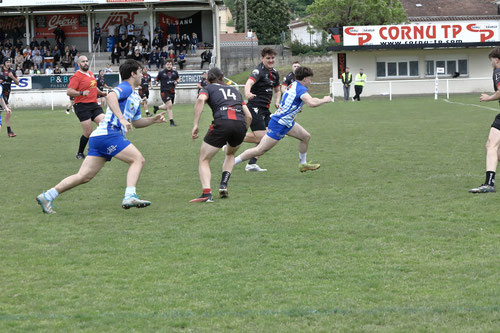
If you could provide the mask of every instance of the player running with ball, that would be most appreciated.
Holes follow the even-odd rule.
[[[313,73],[311,69],[307,67],[298,67],[295,72],[296,80],[285,92],[282,98],[278,109],[271,117],[266,135],[263,137],[258,146],[247,150],[240,155],[235,160],[235,164],[238,164],[253,157],[262,155],[273,147],[286,135],[299,139],[299,160],[300,158],[299,171],[302,172],[319,169],[320,164],[311,164],[306,161],[306,157],[308,145],[311,136],[302,126],[295,122],[296,115],[301,111],[304,104],[312,107],[316,107],[331,101],[331,97],[325,95],[322,99],[314,98],[308,93],[308,88],[312,81]]]

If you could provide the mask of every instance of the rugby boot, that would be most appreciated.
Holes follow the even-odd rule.
[[[190,203],[205,202],[209,203],[214,202],[213,197],[211,193],[207,194],[203,194],[199,197],[191,200],[189,201]]]
[[[139,199],[139,197],[135,194],[134,194],[124,198],[122,202],[122,208],[127,209],[134,207],[139,208],[144,208],[151,205],[151,202],[149,201]]]
[[[17,135],[13,132],[9,132],[8,135],[10,137],[16,137]]]
[[[220,184],[219,191],[219,197],[222,198],[228,198],[229,194],[228,193],[227,184]]]
[[[481,193],[496,192],[496,187],[493,185],[481,184],[479,187],[470,189],[469,192],[472,193]]]
[[[41,207],[43,212],[47,214],[52,214],[56,213],[52,208],[52,200],[48,200],[45,195],[45,192],[40,194],[36,197],[36,200]]]
[[[159,109],[159,107],[158,106],[154,106],[154,112],[153,112],[156,116],[156,114]]]
[[[260,166],[256,164],[247,164],[245,167],[245,171],[249,172],[250,171],[265,172],[268,170],[266,169],[260,168]]]
[[[305,164],[299,164],[299,171],[302,172],[310,171],[319,169],[320,168],[320,164],[313,164],[308,162]]]

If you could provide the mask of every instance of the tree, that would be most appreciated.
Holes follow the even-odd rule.
[[[395,24],[405,22],[408,18],[400,0],[315,0],[313,4],[307,7],[307,13],[310,14],[309,21],[316,28],[325,30],[331,27],[340,27],[352,25],[354,26]]]
[[[260,44],[281,44],[281,33],[289,31],[288,27],[291,17],[287,2],[286,0],[275,0],[271,1],[253,0],[247,0],[247,19],[248,29],[253,31],[257,34]],[[235,25],[238,32],[244,32],[244,0],[235,0]]]
[[[306,8],[314,2],[314,0],[287,0],[290,9],[294,18],[300,18],[306,16]]]

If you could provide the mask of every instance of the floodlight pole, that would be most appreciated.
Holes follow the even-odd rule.
[[[244,32],[246,33],[248,32],[247,19],[247,0],[244,0]]]

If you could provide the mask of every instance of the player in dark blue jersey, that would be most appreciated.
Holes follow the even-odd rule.
[[[314,98],[307,92],[312,80],[313,74],[311,69],[307,67],[299,67],[296,71],[296,80],[286,91],[282,99],[278,109],[271,117],[266,135],[262,139],[257,147],[247,150],[240,155],[235,160],[235,164],[263,154],[272,148],[283,138],[287,135],[300,140],[299,147],[299,171],[302,172],[319,169],[320,165],[307,162],[306,158],[308,145],[311,135],[299,124],[295,122],[295,118],[305,104],[311,107],[316,107],[331,101],[331,97],[325,95],[322,99]]]
[[[226,146],[222,177],[219,189],[219,195],[222,199],[228,197],[228,191],[227,186],[234,164],[234,155],[245,137],[246,131],[252,120],[251,115],[243,100],[243,99],[237,88],[224,84],[224,74],[219,68],[213,68],[207,73],[209,84],[200,91],[194,110],[194,125],[192,131],[192,138],[197,139],[199,130],[198,125],[205,102],[211,107],[214,120],[210,126],[200,150],[199,165],[199,174],[203,192],[200,197],[192,200],[189,202],[213,202],[210,183],[211,179],[210,162],[213,157],[225,144]]]
[[[469,190],[470,193],[481,193],[496,192],[495,180],[495,176],[499,158],[500,156],[499,150],[500,146],[500,113],[495,118],[490,130],[486,145],[486,176],[485,183],[475,188]],[[491,95],[485,94],[481,94],[480,99],[481,102],[488,101],[500,100],[500,47],[495,47],[489,54],[490,63],[493,68],[493,86],[495,93]]]

